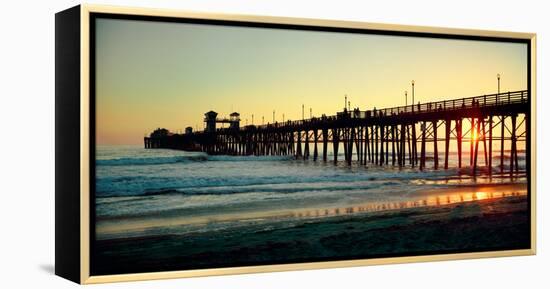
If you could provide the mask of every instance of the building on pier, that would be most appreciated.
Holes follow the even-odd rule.
[[[205,124],[205,133],[213,133],[217,131],[216,123],[229,123],[229,130],[239,130],[240,126],[240,115],[237,111],[230,114],[229,118],[218,118],[218,112],[210,111],[204,114],[205,116],[204,120]]]
[[[205,132],[208,133],[212,133],[216,132],[216,121],[218,113],[217,113],[213,111],[210,111],[204,114],[205,116],[204,120],[205,124]]]

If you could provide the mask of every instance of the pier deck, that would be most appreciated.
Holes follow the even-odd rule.
[[[240,127],[233,125],[229,128],[214,128],[209,131],[180,134],[173,134],[165,130],[161,133],[153,133],[144,139],[144,148],[166,148],[205,152],[209,154],[244,155],[292,155],[298,158],[328,161],[328,149],[330,144],[333,152],[331,161],[338,162],[338,151],[343,148],[344,161],[351,165],[353,160],[360,165],[388,165],[426,168],[427,159],[430,159],[434,168],[439,169],[439,143],[443,142],[443,168],[448,169],[451,141],[456,142],[457,164],[459,168],[463,167],[463,144],[469,142],[470,150],[469,164],[474,175],[478,169],[478,154],[481,142],[485,167],[493,168],[493,142],[497,142],[499,157],[498,167],[502,173],[507,166],[511,174],[518,171],[518,142],[526,142],[529,129],[529,91],[518,91],[494,94],[365,111],[357,109],[340,111],[336,115],[316,117],[295,121],[278,122],[262,125],[251,125]],[[433,156],[429,158],[426,146],[431,143]],[[504,163],[505,157],[509,159],[509,164]],[[493,169],[487,170],[490,175]]]

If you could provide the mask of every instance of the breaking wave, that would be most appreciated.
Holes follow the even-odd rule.
[[[280,161],[293,159],[289,156],[222,156],[201,154],[197,155],[175,156],[152,157],[138,158],[140,157],[131,158],[133,157],[106,159],[102,159],[96,160],[96,165],[101,166],[127,166],[150,165],[155,165],[196,162],[215,161],[229,161],[233,162],[236,161],[240,162],[245,161]]]

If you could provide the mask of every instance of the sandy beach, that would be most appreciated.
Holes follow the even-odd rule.
[[[96,255],[92,257],[94,274],[107,274],[257,265],[367,258],[500,250],[528,248],[530,235],[528,199],[526,184],[467,186],[440,191],[426,192],[423,198],[407,202],[360,205],[354,207],[332,209],[328,215],[319,217],[319,212],[324,213],[330,211],[308,210],[298,217],[303,221],[290,223],[284,221],[247,225],[214,230],[177,234],[170,233],[162,235],[121,238],[98,240],[95,244]]]

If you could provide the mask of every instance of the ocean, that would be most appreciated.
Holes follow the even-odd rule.
[[[508,173],[500,176],[498,172],[499,154],[495,152],[492,177],[484,176],[471,177],[469,168],[456,169],[456,153],[450,153],[450,169],[443,170],[443,153],[439,155],[440,169],[434,171],[432,161],[427,161],[427,168],[421,172],[418,168],[399,168],[395,166],[360,165],[355,162],[349,167],[343,160],[338,163],[297,159],[290,156],[230,156],[162,149],[145,149],[141,146],[98,146],[96,153],[96,188],[95,195],[96,239],[100,240],[173,234],[185,234],[251,226],[268,228],[279,225],[292,226],[309,219],[410,207],[429,206],[495,197],[500,192],[492,190],[491,195],[479,189],[480,185],[489,186],[502,186],[526,183],[524,150],[519,153],[520,172],[511,179]],[[465,151],[462,163],[467,167],[469,154]],[[478,162],[483,163],[483,155],[480,151]],[[509,162],[506,158],[505,165],[507,171]],[[452,190],[461,192],[451,195]],[[328,152],[330,161],[333,153]]]

